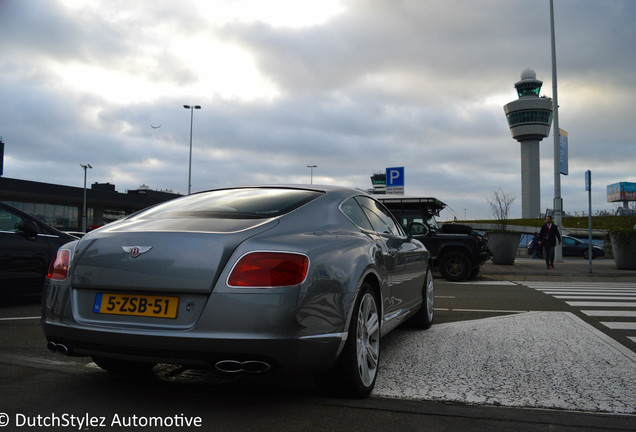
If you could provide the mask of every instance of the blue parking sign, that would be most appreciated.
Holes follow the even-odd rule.
[[[405,187],[404,167],[394,167],[392,168],[386,168],[386,187]]]

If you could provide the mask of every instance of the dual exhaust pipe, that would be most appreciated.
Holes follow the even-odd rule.
[[[54,341],[50,341],[47,343],[47,347],[50,351],[55,352],[66,355],[70,355],[70,349],[65,345],[60,343],[52,342]]]

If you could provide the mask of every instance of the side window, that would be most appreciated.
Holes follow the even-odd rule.
[[[568,238],[564,238],[563,240],[563,244],[566,245],[571,246],[575,244],[576,243],[572,240]]]
[[[425,224],[424,220],[420,217],[416,217],[415,215],[403,215],[400,219],[400,221],[401,225],[404,230],[404,231],[408,231],[409,225],[414,222]]]
[[[344,202],[340,207],[341,211],[355,224],[359,227],[366,230],[373,230],[372,226],[357,202],[352,198]]]
[[[400,236],[404,236],[403,231],[398,226],[387,209],[374,200],[368,197],[359,196],[355,198],[362,208],[365,214],[371,223],[374,231]]]
[[[21,222],[22,218],[17,215],[12,213],[5,210],[0,209],[0,231],[18,232],[17,226]]]

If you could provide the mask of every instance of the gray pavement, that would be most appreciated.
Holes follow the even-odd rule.
[[[387,337],[380,374],[373,395],[386,398],[446,401],[482,405],[568,410],[636,416],[636,354],[569,312],[530,312],[478,320],[438,324],[424,332],[398,328],[393,336]],[[555,269],[546,270],[544,261],[521,257],[512,265],[496,265],[489,263],[483,266],[478,281],[545,281],[562,282],[595,281],[636,283],[636,270],[617,270],[612,259],[594,259],[591,274],[588,261],[574,258],[555,264]]]

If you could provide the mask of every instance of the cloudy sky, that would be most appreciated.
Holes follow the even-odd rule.
[[[0,0],[0,135],[5,143],[4,177],[78,186],[84,184],[80,163],[91,163],[87,182],[113,183],[120,192],[146,185],[157,190],[187,193],[190,114],[183,104],[203,106],[194,112],[192,191],[247,184],[309,183],[312,164],[314,183],[370,188],[370,175],[389,167],[405,166],[406,194],[434,196],[450,204],[442,218],[491,218],[488,197],[496,187],[517,196],[510,217],[521,217],[520,146],[510,135],[502,106],[517,98],[514,86],[524,68],[532,68],[544,83],[541,94],[552,97],[549,0],[139,0]],[[569,133],[569,176],[561,176],[565,211],[580,212],[588,209],[583,173],[593,170],[593,209],[614,209],[606,200],[606,185],[620,181],[636,181],[635,113],[636,101],[636,0],[555,0],[559,112],[560,127]],[[541,207],[551,207],[554,194],[553,135],[541,142]]]

